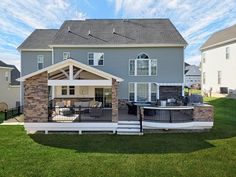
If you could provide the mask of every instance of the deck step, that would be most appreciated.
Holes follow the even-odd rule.
[[[141,132],[117,132],[118,135],[143,135],[143,133]]]
[[[139,124],[139,121],[118,121],[118,124]]]
[[[139,121],[118,121],[117,134],[120,135],[143,135],[142,131],[141,133],[140,130],[140,125]]]
[[[140,128],[140,125],[136,124],[118,124],[118,128],[127,128],[125,127],[132,128]]]

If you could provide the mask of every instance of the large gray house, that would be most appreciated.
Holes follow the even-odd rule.
[[[36,29],[18,48],[21,54],[21,65],[22,77],[19,79],[22,83],[21,92],[22,97],[21,99],[25,106],[25,118],[26,122],[48,122],[48,102],[52,100],[52,105],[62,107],[52,113],[58,112],[63,118],[69,111],[68,107],[75,106],[90,106],[94,107],[94,102],[99,103],[99,107],[107,108],[111,108],[111,113],[112,122],[117,122],[119,118],[118,113],[120,108],[126,108],[128,102],[155,102],[159,100],[171,98],[176,98],[184,94],[184,49],[187,43],[171,22],[169,19],[128,19],[124,20],[118,19],[90,19],[86,20],[73,20],[65,21],[59,29]],[[99,112],[93,114],[98,117]],[[80,114],[82,110],[76,111]]]

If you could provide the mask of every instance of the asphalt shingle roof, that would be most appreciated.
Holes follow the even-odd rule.
[[[57,33],[58,29],[35,29],[28,38],[26,38],[24,42],[17,48],[20,49],[50,49],[50,47],[48,45],[52,44],[52,42],[56,33]]]
[[[20,82],[15,80],[20,77],[20,73],[18,69],[13,65],[11,65],[7,64],[0,60],[0,67],[8,67],[13,68],[11,71],[11,83],[9,84],[14,85],[20,85]]]
[[[236,25],[234,25],[230,27],[220,31],[216,32],[211,36],[210,37],[201,47],[200,49],[203,49],[216,44],[230,40],[234,38],[236,38]]]
[[[59,30],[53,29],[36,29],[19,47],[19,49],[48,49],[50,44],[57,45],[94,45],[98,44],[107,45],[111,44],[115,45],[124,44],[166,44],[187,45],[187,43],[169,19],[130,19],[126,20],[118,19],[89,19],[87,20],[71,20],[65,21],[62,25]],[[71,30],[68,32],[68,28]]]

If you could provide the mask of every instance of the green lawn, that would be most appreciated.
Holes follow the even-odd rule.
[[[199,94],[200,95],[201,94],[201,90],[196,89],[192,89],[190,88],[191,89],[185,88],[184,91],[185,91],[185,95],[188,95],[188,92],[192,94]]]
[[[161,176],[165,177],[172,176],[203,176],[236,177],[236,100],[220,98],[222,99],[206,99],[215,106],[215,126],[210,132],[200,133],[164,134],[146,134],[143,136],[128,136],[106,135],[47,135],[39,134],[27,136],[22,126],[0,126],[0,176],[20,176],[25,177],[44,176],[42,177],[51,176],[63,177],[70,176],[89,176],[93,177],[100,176],[119,176],[123,177],[134,176],[145,176],[149,177],[153,176],[157,177]]]

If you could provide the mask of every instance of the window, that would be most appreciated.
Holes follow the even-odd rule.
[[[75,86],[69,86],[69,95],[75,95]]]
[[[157,101],[157,85],[155,83],[151,83],[151,101]]]
[[[44,56],[42,55],[38,55],[37,58],[37,66],[38,70],[43,69],[44,65]]]
[[[230,57],[230,48],[228,47],[226,47],[226,59],[229,59]]]
[[[62,93],[60,94],[64,95],[67,95],[67,86],[62,86],[62,90],[61,88]]]
[[[61,95],[75,95],[75,86],[62,86],[61,89]]]
[[[137,83],[137,101],[141,102],[145,102],[148,101],[148,91],[149,91],[148,87],[148,83]]]
[[[88,64],[94,66],[103,66],[104,64],[104,53],[88,53]]]
[[[153,76],[157,75],[157,60],[155,59],[149,59],[148,55],[143,53],[139,55],[138,54],[137,59],[130,59],[129,62],[129,75],[134,76]]]
[[[143,53],[140,54],[136,57],[139,59],[148,59],[149,57],[147,54]]]
[[[202,53],[202,63],[205,63],[205,53]]]
[[[129,86],[129,100],[131,101],[135,101],[135,94],[134,83],[130,83]]]
[[[65,60],[69,58],[70,58],[70,52],[63,52],[63,60]]]
[[[203,84],[206,84],[205,72],[203,72]]]
[[[221,84],[221,79],[222,75],[221,71],[218,71],[218,84]]]
[[[157,99],[157,87],[156,83],[129,83],[129,101],[142,102],[152,101],[156,101]]]
[[[5,73],[5,78],[8,83],[9,80],[9,72],[7,70]]]

